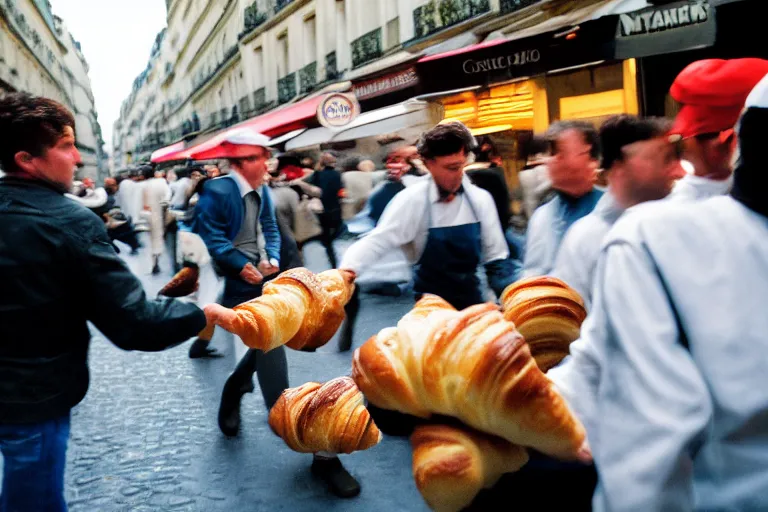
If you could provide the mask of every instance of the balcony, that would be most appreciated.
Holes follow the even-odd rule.
[[[500,10],[501,14],[507,14],[524,8],[534,4],[540,0],[500,0]]]
[[[413,10],[415,37],[417,39],[425,37],[433,33],[490,11],[490,0],[434,0]],[[510,0],[514,3],[521,3],[529,0]]]
[[[315,61],[303,67],[299,72],[300,93],[304,94],[312,91],[317,84],[317,62]]]
[[[281,104],[285,103],[297,95],[296,80],[296,72],[287,75],[277,80],[278,92],[278,103]]]
[[[335,51],[328,53],[325,57],[326,80],[333,80],[337,79],[340,75],[339,71],[337,67],[337,56]]]
[[[193,77],[192,84],[193,94],[204,85],[210,81],[239,51],[239,47],[236,43],[226,51],[221,61],[219,61],[213,69],[210,69],[205,72],[201,71]]]
[[[268,15],[265,10],[260,9],[262,2],[257,0],[245,9],[244,16],[244,28],[238,38],[238,40],[267,21]]]
[[[382,31],[380,27],[367,33],[351,42],[352,62],[353,67],[357,67],[377,59],[382,56]]]
[[[275,3],[274,12],[276,13],[278,12],[288,5],[294,1],[292,0],[276,0]]]

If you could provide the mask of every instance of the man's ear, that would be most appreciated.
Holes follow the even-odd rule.
[[[32,162],[34,157],[28,152],[24,151],[19,151],[14,156],[14,161],[18,169],[19,169],[28,173],[32,173],[34,170],[34,166]]]

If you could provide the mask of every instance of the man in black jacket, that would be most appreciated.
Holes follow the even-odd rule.
[[[63,495],[65,455],[68,438],[70,409],[83,399],[89,384],[87,357],[90,335],[87,322],[92,322],[112,343],[126,350],[159,351],[181,343],[206,327],[206,316],[196,306],[172,300],[148,300],[139,281],[116,255],[101,218],[63,194],[71,188],[75,169],[81,158],[75,146],[74,119],[71,113],[55,101],[23,94],[12,94],[0,99],[0,164],[7,175],[0,180],[0,382],[0,449],[5,460],[0,511],[66,511]]]

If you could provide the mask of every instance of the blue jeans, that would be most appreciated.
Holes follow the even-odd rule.
[[[35,424],[0,424],[0,451],[4,459],[2,494],[0,498],[0,512],[65,512],[67,508],[64,498],[64,474],[66,459],[66,451],[70,429],[70,416],[68,414],[57,419]]]

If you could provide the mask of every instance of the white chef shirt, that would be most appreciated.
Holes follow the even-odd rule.
[[[615,222],[624,211],[609,189],[600,199],[592,212],[574,223],[567,232],[559,249],[554,268],[551,275],[563,280],[577,292],[584,300],[588,311],[590,308],[592,287],[595,269],[603,240]]]
[[[397,248],[402,248],[411,264],[417,263],[425,248],[429,227],[448,227],[477,222],[481,222],[482,252],[481,259],[482,263],[505,259],[509,256],[508,246],[500,225],[495,205],[491,196],[488,192],[474,185],[465,177],[463,181],[464,192],[459,194],[450,202],[438,202],[439,198],[437,187],[432,179],[420,180],[397,194],[386,207],[376,227],[366,236],[351,246],[346,252],[339,268],[350,269],[359,274],[390,251]],[[428,226],[428,197],[431,210],[431,226]],[[468,197],[473,202],[471,207],[468,201]]]
[[[719,197],[691,204],[668,202],[638,205],[620,218],[604,242],[595,279],[593,308],[581,334],[597,347],[602,358],[596,410],[596,427],[588,434],[599,475],[599,485],[593,502],[595,510],[768,510],[768,394],[765,383],[768,368],[768,220],[729,197]],[[688,349],[681,343],[674,310],[690,344]]]
[[[697,201],[714,197],[728,194],[732,188],[733,182],[733,174],[727,180],[714,180],[692,174],[687,174],[675,184],[672,192],[669,196],[670,201]]]

